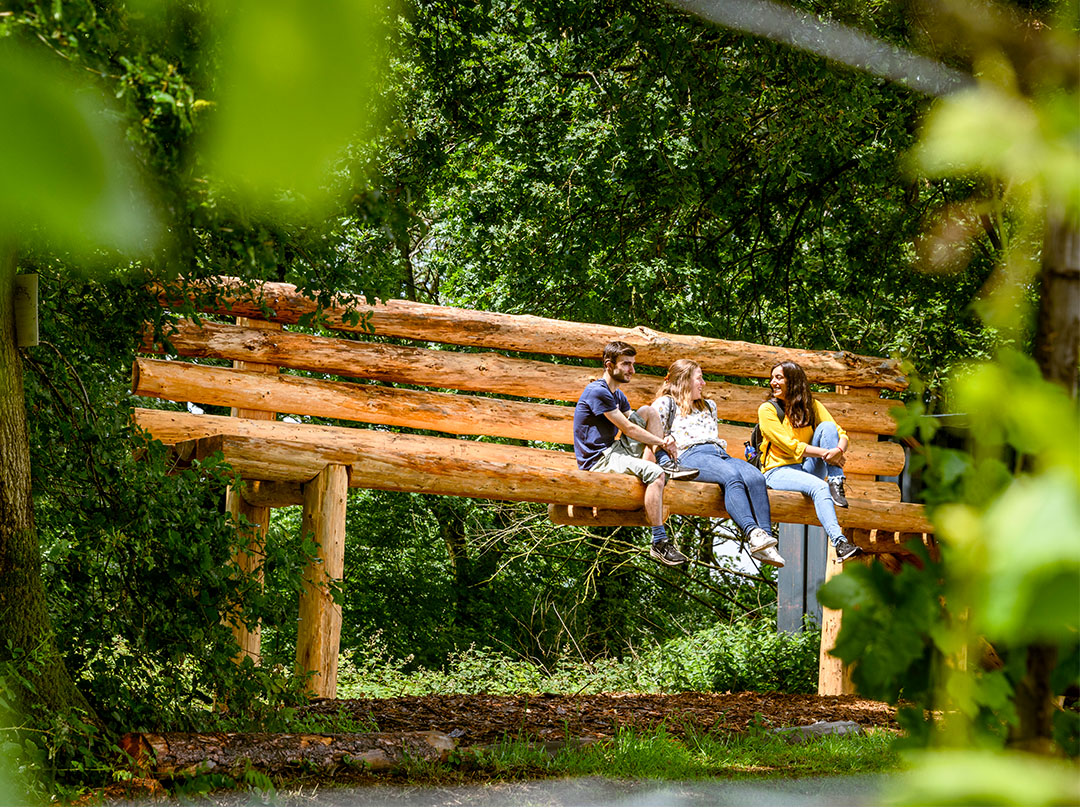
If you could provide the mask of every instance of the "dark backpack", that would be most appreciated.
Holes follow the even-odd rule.
[[[759,423],[755,424],[748,440],[744,442],[744,458],[757,469],[761,469],[770,444],[764,440]],[[778,419],[782,422],[784,418],[784,411],[782,403],[774,399],[770,401],[776,409]]]

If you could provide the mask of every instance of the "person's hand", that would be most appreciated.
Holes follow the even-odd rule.
[[[677,457],[678,450],[676,442],[673,436],[669,434],[665,437],[661,447],[674,461]]]
[[[823,458],[827,464],[840,467],[843,467],[846,461],[846,454],[843,449],[837,447],[826,450]]]

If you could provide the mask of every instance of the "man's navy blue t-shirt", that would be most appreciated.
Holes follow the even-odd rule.
[[[574,449],[579,468],[587,470],[596,463],[603,451],[614,443],[618,429],[604,414],[617,409],[624,414],[628,414],[631,408],[628,399],[621,390],[612,391],[602,378],[591,382],[586,386],[575,407],[574,420]]]

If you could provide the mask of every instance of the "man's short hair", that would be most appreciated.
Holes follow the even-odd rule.
[[[616,365],[621,357],[625,356],[636,356],[636,350],[631,344],[616,340],[607,344],[603,352],[603,362],[605,365],[609,361]]]

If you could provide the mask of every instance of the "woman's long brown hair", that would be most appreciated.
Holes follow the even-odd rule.
[[[671,396],[675,402],[679,412],[685,415],[696,409],[707,409],[704,398],[691,402],[691,388],[694,372],[700,368],[699,364],[690,359],[677,359],[671,364],[667,373],[653,400],[665,395]]]
[[[795,361],[786,360],[772,368],[781,367],[786,381],[786,398],[783,402],[786,418],[793,428],[799,428],[809,426],[816,429],[816,418],[813,395],[805,372]]]

